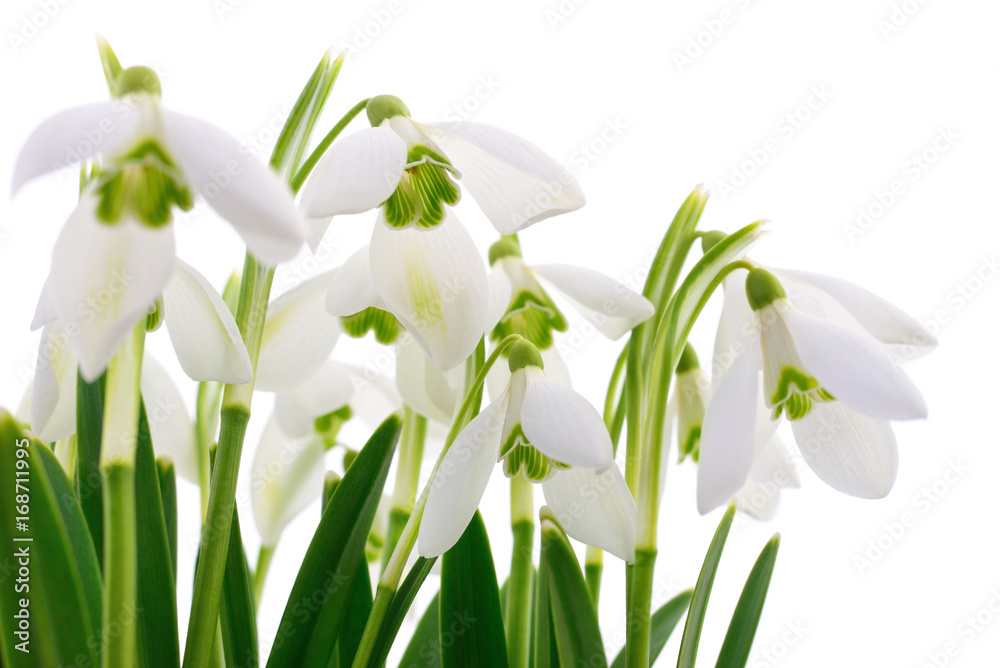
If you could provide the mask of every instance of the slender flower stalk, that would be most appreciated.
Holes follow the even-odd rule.
[[[413,411],[409,406],[404,406],[404,417],[401,437],[396,481],[393,493],[383,554],[383,568],[387,565],[402,531],[412,514],[418,491],[419,476],[427,429],[427,418]]]
[[[102,652],[102,667],[107,668],[133,666],[136,647],[136,626],[132,621],[135,614],[137,583],[137,557],[135,499],[135,449],[140,402],[140,376],[146,324],[143,319],[134,327],[112,359],[107,372],[100,466],[103,481],[104,535],[104,577],[105,585],[101,635],[108,640]]]
[[[531,591],[534,526],[533,484],[521,474],[511,479],[511,526],[513,537],[510,575],[508,581],[505,621],[508,659],[511,668],[525,668],[529,665],[531,625]]]

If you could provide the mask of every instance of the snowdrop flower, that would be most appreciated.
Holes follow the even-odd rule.
[[[226,304],[203,275],[181,260],[174,258],[174,269],[158,299],[147,305],[147,328],[151,330],[164,323],[182,368],[193,380],[242,384],[250,381],[254,375],[250,359],[235,321]],[[55,309],[50,277],[44,287],[35,312],[32,329],[43,328],[37,360],[32,402],[31,423],[36,433],[45,441],[56,441],[76,431],[75,408],[77,370],[90,383],[100,376],[110,355],[106,347],[102,348],[87,336],[91,331],[79,320],[66,322],[59,319]],[[97,301],[94,310],[110,308]],[[87,323],[88,313],[81,312],[82,322]],[[184,472],[183,463],[178,459],[178,471]],[[76,351],[81,349],[85,352],[81,357]]]
[[[566,319],[542,285],[547,284],[560,293],[599,331],[609,339],[616,340],[654,314],[655,308],[649,300],[612,278],[586,268],[559,264],[529,265],[523,261],[519,244],[511,239],[501,239],[490,247],[489,305],[487,323],[491,339],[499,341],[511,334],[518,334],[535,344],[540,351],[549,377],[569,385],[569,374],[554,342],[553,332],[565,332],[568,328]],[[506,385],[508,375],[502,365],[495,365],[491,371],[489,382],[490,396],[498,396],[499,390]]]
[[[798,488],[800,484],[797,470],[786,446],[783,441],[775,432],[757,446],[755,456],[746,481],[736,494],[737,509],[755,519],[765,521],[773,518],[778,509],[780,490],[790,488]]]
[[[487,280],[482,261],[468,232],[449,208],[460,200],[459,179],[500,233],[511,234],[545,218],[580,208],[585,201],[576,180],[547,155],[517,136],[486,125],[462,122],[426,125],[413,121],[407,108],[397,97],[379,96],[370,101],[366,110],[372,127],[337,141],[318,163],[302,192],[300,205],[313,223],[309,241],[315,250],[332,217],[380,208],[369,252],[370,273],[377,297],[401,322],[440,369],[451,369],[470,355],[486,327]]]
[[[149,68],[133,67],[122,72],[117,82],[117,99],[66,110],[44,121],[29,137],[15,165],[13,192],[30,180],[58,168],[88,159],[100,159],[99,170],[66,223],[54,247],[49,285],[53,310],[60,321],[70,324],[83,316],[81,335],[70,338],[88,380],[99,374],[126,333],[141,317],[169,280],[175,268],[172,208],[189,209],[197,192],[244,237],[252,254],[272,265],[296,254],[305,234],[289,190],[265,165],[244,159],[239,142],[212,125],[161,106],[159,80]]]
[[[784,288],[794,281],[781,280],[767,269],[755,268],[746,275],[745,298],[732,285],[726,290],[722,321],[716,343],[716,364],[721,371],[706,412],[700,448],[698,506],[703,513],[726,502],[746,481],[753,462],[757,395],[761,392],[773,420],[787,416],[804,460],[822,480],[841,492],[864,498],[883,498],[892,487],[898,466],[897,448],[889,420],[925,418],[927,409],[921,394],[892,358],[891,349],[919,342],[924,349],[935,343],[916,321],[878,297],[846,282],[800,273],[811,284],[794,303]]]
[[[496,463],[501,462],[506,476],[524,475],[528,480],[542,483],[546,500],[570,535],[587,544],[601,548],[627,561],[634,561],[636,505],[612,456],[612,443],[599,413],[581,396],[569,388],[547,379],[542,367],[543,363],[536,347],[523,339],[513,345],[509,355],[511,378],[505,391],[466,426],[446,453],[434,477],[419,528],[418,551],[423,557],[437,557],[457,543],[476,511]]]
[[[399,400],[384,379],[367,379],[361,369],[328,360],[299,386],[276,394],[274,411],[263,431],[251,468],[251,498],[254,518],[264,546],[273,547],[288,523],[322,493],[325,471],[323,461],[326,452],[334,445],[341,427],[356,414],[373,428],[398,407]]]

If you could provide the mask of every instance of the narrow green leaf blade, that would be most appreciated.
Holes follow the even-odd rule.
[[[348,667],[352,665],[364,631],[367,621],[372,609],[373,599],[372,589],[368,563],[366,559],[362,559],[352,586],[345,619],[340,631],[337,643],[340,665]]]
[[[751,571],[736,607],[715,668],[741,668],[746,665],[764,604],[776,559],[781,537],[776,533],[762,550]]]
[[[560,664],[566,666],[591,666],[598,668],[607,666],[597,616],[587,584],[572,547],[562,529],[551,518],[543,517],[541,524],[543,563],[548,585],[549,604]]]
[[[392,415],[376,430],[338,484],[307,551],[291,592],[279,628],[283,631],[275,641],[267,665],[273,668],[303,665],[314,633],[337,637],[349,596],[349,584],[364,556],[364,549],[399,436],[401,421],[398,415]],[[325,600],[321,609],[332,606],[332,613],[301,615],[302,600],[317,600],[318,596]],[[325,623],[320,627],[319,620],[322,615]]]
[[[379,631],[371,658],[368,664],[369,668],[384,665],[390,649],[406,614],[410,607],[417,593],[429,574],[437,558],[427,559],[419,556],[411,568],[403,582],[394,596]]]
[[[694,667],[710,594],[722,553],[735,513],[735,505],[730,505],[723,517],[710,545],[692,597],[682,639],[677,668],[690,668]]]
[[[439,634],[440,624],[439,611],[440,591],[434,596],[418,623],[403,655],[400,662],[400,666],[440,666],[441,647]]]
[[[507,668],[508,664],[503,619],[496,576],[486,528],[478,510],[462,537],[442,558],[439,631],[441,642],[443,668],[461,668],[472,666]]]
[[[76,418],[77,430],[77,494],[88,525],[98,560],[103,572],[103,522],[102,479],[99,465],[101,437],[103,424],[103,405],[105,374],[90,384],[78,374],[77,383],[77,414]]]
[[[78,501],[66,476],[56,457],[48,448],[38,448],[39,460],[45,469],[64,524],[66,528],[71,554],[75,561],[89,614],[90,627],[95,630],[101,627],[103,600],[103,582],[97,555],[94,550],[89,530]]]
[[[177,501],[175,468],[172,460],[168,457],[159,457],[156,462],[163,510],[164,522],[166,528],[169,548],[174,575],[176,581],[177,563]]]
[[[224,649],[228,666],[259,666],[255,613],[252,584],[242,542],[238,510],[234,508],[226,565],[224,574],[220,613]]]
[[[649,666],[654,665],[662,650],[681,618],[687,612],[694,590],[686,590],[669,601],[653,614],[651,621]],[[624,647],[616,657],[610,668],[626,668],[626,652]]]
[[[136,592],[139,623],[137,641],[140,667],[179,666],[180,656],[173,563],[171,557],[167,529],[165,525],[158,473],[145,408],[140,403],[138,436],[136,440],[135,479],[136,494],[137,586]]]

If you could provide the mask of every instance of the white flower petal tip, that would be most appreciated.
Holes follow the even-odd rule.
[[[513,234],[541,220],[581,208],[586,203],[582,190],[570,172],[537,147],[516,135],[492,126],[469,122],[452,122],[418,126],[422,131],[443,149],[462,175],[461,182],[498,231],[503,234]]]
[[[198,485],[199,478],[199,460],[192,422],[179,391],[167,371],[150,355],[144,355],[140,387],[144,403],[154,451],[157,456],[169,456],[174,462],[177,474],[188,481]]]
[[[426,355],[420,347],[408,338],[397,347],[396,364],[396,383],[400,396],[413,410],[427,418],[446,425],[450,424],[459,399],[458,389],[450,384],[448,375],[440,371]]]
[[[598,272],[585,268],[568,265],[551,264],[531,267],[532,271],[552,284],[574,303],[578,310],[606,336],[614,341],[655,314],[655,307],[648,299],[619,282]]]
[[[306,224],[295,204],[291,191],[270,168],[255,160],[248,158],[239,141],[214,125],[186,115],[162,109],[162,117],[169,149],[180,164],[189,182],[218,214],[229,222],[244,239],[250,252],[265,264],[274,265],[293,258],[306,240]]]
[[[828,402],[815,406],[805,418],[791,422],[796,442],[807,464],[823,481],[838,491],[858,498],[877,499],[886,497],[894,485],[898,469],[898,452],[895,437],[888,422],[860,414],[839,402]]]
[[[770,436],[760,446],[746,483],[738,492],[736,496],[738,510],[758,520],[765,521],[774,517],[778,509],[781,490],[798,488],[800,484],[797,470],[789,451],[778,436]]]
[[[365,245],[355,252],[336,270],[336,276],[332,279],[325,302],[327,311],[332,315],[341,317],[353,315],[369,307],[385,308],[376,290],[370,267],[369,246]]]
[[[474,515],[482,498],[496,463],[500,448],[500,438],[507,406],[507,396],[491,404],[469,423],[457,437],[435,473],[419,528],[417,552],[426,559],[440,556],[458,542]]]
[[[635,563],[636,526],[637,510],[635,502],[616,463],[612,462],[600,468],[576,467],[558,472],[542,483],[546,501],[559,523],[568,535],[588,545],[602,549],[629,563]]]
[[[122,100],[114,100],[77,107],[61,111],[42,122],[30,135],[22,148],[15,165],[12,183],[12,196],[17,194],[25,183],[44,174],[71,166],[85,160],[114,151],[122,137],[130,134],[138,119],[132,106]]]
[[[312,277],[278,297],[269,305],[262,340],[255,381],[256,390],[279,391],[290,390],[309,378],[330,355],[342,331],[339,319],[326,310],[327,295],[339,273],[333,270]]]
[[[439,369],[448,370],[463,362],[474,350],[485,331],[488,294],[487,276],[484,263],[474,242],[457,217],[449,211],[442,222],[433,228],[392,229],[380,219],[376,224],[369,252],[371,272],[379,297],[424,350]]]
[[[521,423],[526,437],[537,450],[548,457],[572,466],[591,467],[602,467],[612,460],[613,448],[609,434],[603,420],[594,407],[582,396],[568,387],[542,377],[535,379],[529,378],[521,409]]]
[[[214,381],[239,385],[253,380],[253,367],[234,318],[222,298],[203,275],[186,263],[178,259],[175,271],[162,292],[166,326],[180,364],[189,377],[198,381]]]
[[[794,341],[795,348],[807,370],[838,400],[857,411],[878,419],[895,420],[922,419],[927,417],[927,406],[921,394],[914,384],[874,339],[853,329],[834,322],[789,311],[782,316]]]
[[[699,459],[697,485],[697,505],[699,513],[704,514],[729,502],[732,497],[744,484],[751,469],[755,448],[755,433],[757,417],[757,398],[761,355],[760,346],[752,341],[723,374],[706,409],[699,449]]]
[[[52,270],[48,283],[54,311],[65,329],[79,361],[81,373],[88,382],[94,381],[102,372],[125,335],[147,313],[150,306],[162,291],[175,269],[174,235],[171,223],[154,229],[128,218],[110,226],[95,218],[97,201],[92,191],[84,195],[62,230],[53,251]]]
[[[70,346],[65,332],[54,323],[49,323],[43,330],[39,346],[35,377],[31,389],[30,412],[31,429],[45,442],[53,442],[67,437],[76,432],[76,403],[77,359]]]
[[[321,158],[302,190],[300,205],[309,218],[328,218],[336,215],[362,213],[378,206],[390,197],[401,179],[406,165],[407,147],[403,139],[387,125],[360,131],[338,141]]]

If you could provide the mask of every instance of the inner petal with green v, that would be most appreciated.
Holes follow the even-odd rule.
[[[172,209],[174,205],[185,211],[193,207],[193,196],[173,161],[159,143],[152,139],[147,139],[112,163],[107,171],[99,174],[96,189],[99,199],[96,215],[99,220],[108,224],[115,224],[125,216],[130,216],[152,227],[159,227],[172,221]]]
[[[434,227],[444,219],[446,206],[453,206],[460,201],[460,190],[450,176],[461,177],[447,159],[439,153],[424,145],[416,145],[409,149],[406,168],[397,188],[384,204],[385,220],[391,227],[404,228],[414,224],[424,227]]]

